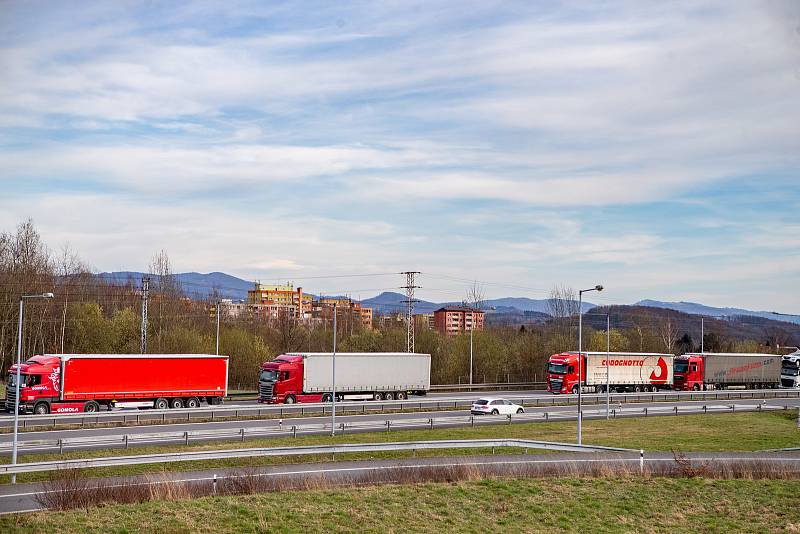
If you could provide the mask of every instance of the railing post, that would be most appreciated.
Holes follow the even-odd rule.
[[[434,426],[434,423],[433,418],[429,418],[430,429],[433,430]]]
[[[62,455],[63,455],[63,440],[61,439],[58,440],[59,450],[59,454]]]
[[[215,474],[214,473],[213,478],[212,491],[213,495],[216,495],[217,493],[217,475]]]
[[[243,428],[242,427],[240,431],[241,435],[241,441],[243,442],[245,438],[245,429]]]
[[[678,414],[678,406],[675,406],[674,408],[674,412],[677,417]]]
[[[640,449],[640,459],[639,463],[640,469],[640,474],[643,474],[644,468],[644,453],[643,449]]]
[[[126,435],[124,435],[124,439],[125,447],[126,451],[129,447],[129,437],[126,433]]]
[[[297,437],[296,430],[296,426],[294,425],[293,424],[292,429],[293,438],[295,438]]]
[[[471,425],[474,429],[474,416],[470,416],[471,424]]]
[[[507,417],[508,422],[509,426],[511,424],[511,420],[512,418],[511,414],[508,414]]]
[[[190,432],[186,431],[184,432],[185,444],[187,447],[189,444],[189,433]]]
[[[391,421],[389,420],[386,421],[387,433],[390,432],[390,427]]]

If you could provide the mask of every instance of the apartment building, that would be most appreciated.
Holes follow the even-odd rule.
[[[313,302],[313,318],[332,319],[333,310],[335,305],[338,321],[346,321],[351,320],[359,323],[366,328],[372,328],[373,324],[373,311],[371,307],[364,306],[360,303],[346,297],[322,297]]]
[[[468,332],[471,330],[483,330],[484,326],[484,312],[480,310],[464,306],[446,306],[439,309],[434,312],[434,326],[437,331],[448,336],[453,336]]]
[[[252,290],[248,291],[247,307],[255,317],[266,319],[276,318],[283,313],[287,313],[298,319],[310,318],[312,311],[312,295],[304,294],[302,286],[295,289],[291,282],[284,285],[271,285],[261,284],[257,282]]]

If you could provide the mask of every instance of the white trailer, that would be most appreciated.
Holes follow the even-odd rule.
[[[407,392],[411,394],[424,394],[430,390],[430,374],[431,358],[430,354],[408,353],[336,353],[336,380],[335,389],[337,393],[347,398],[371,398],[377,393]],[[303,358],[303,392],[307,394],[331,392],[333,388],[333,353],[299,353]]]
[[[673,365],[674,355],[670,354],[644,353],[598,352],[585,352],[586,364],[586,374],[585,385],[592,386],[599,392],[605,391],[606,383],[613,389],[635,391],[656,391],[660,389],[671,389],[673,382]]]

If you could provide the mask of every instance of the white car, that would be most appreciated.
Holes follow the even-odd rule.
[[[480,414],[501,415],[519,414],[524,412],[523,407],[501,398],[491,397],[486,397],[478,400],[473,403],[471,409],[471,413],[476,415]]]

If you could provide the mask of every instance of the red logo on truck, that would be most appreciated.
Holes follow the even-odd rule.
[[[653,384],[663,384],[667,382],[668,376],[668,367],[666,363],[660,356],[657,363],[659,370],[658,376],[653,370],[650,375],[650,382]]]

